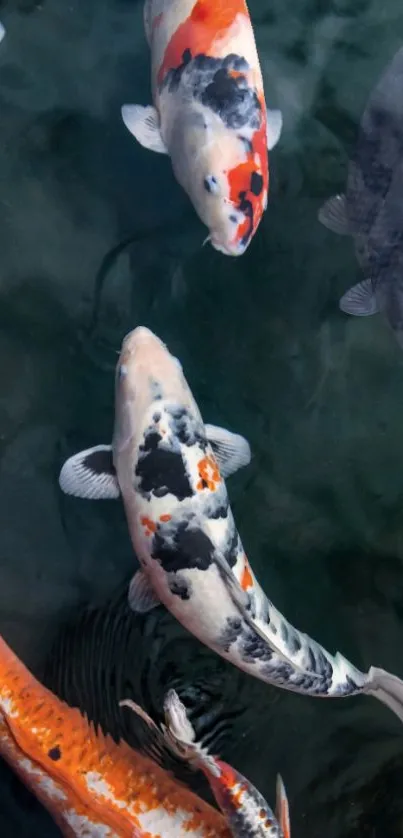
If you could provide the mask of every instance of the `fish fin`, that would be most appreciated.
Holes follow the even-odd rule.
[[[122,118],[125,125],[131,133],[141,145],[148,149],[158,153],[169,154],[161,136],[158,112],[153,106],[129,105],[124,105],[121,109]]]
[[[282,132],[283,122],[282,112],[280,110],[276,109],[271,110],[267,108],[267,147],[269,151],[275,147],[279,140]]]
[[[356,316],[369,316],[378,313],[379,310],[371,279],[366,279],[351,287],[341,298],[339,302],[340,309],[345,313]]]
[[[206,434],[218,463],[222,477],[226,478],[241,468],[249,464],[251,459],[251,450],[249,444],[245,438],[240,435],[231,432],[223,428],[209,424],[205,425]]]
[[[277,774],[276,791],[276,811],[275,809],[276,818],[282,831],[284,838],[290,838],[291,834],[290,825],[289,807],[288,800],[284,784],[281,775]]]
[[[397,677],[380,668],[371,667],[368,673],[368,680],[363,688],[363,692],[376,698],[386,705],[403,721],[403,681]]]
[[[95,500],[104,499],[117,499],[121,495],[112,456],[112,449],[110,445],[98,445],[78,453],[69,458],[64,464],[59,475],[59,484],[62,491],[66,494],[82,498]]]
[[[346,198],[345,194],[337,194],[328,199],[320,209],[318,215],[319,222],[328,229],[337,234],[342,235],[348,235],[350,232],[347,210]]]
[[[172,750],[169,742],[166,741],[165,734],[144,710],[136,703],[130,699],[124,699],[118,702],[120,707],[126,707],[136,714],[148,726],[150,733],[148,740],[140,749],[153,759],[156,763],[165,769],[167,757],[171,759],[173,754],[178,757],[179,754]]]
[[[0,22],[0,42],[2,41],[5,36],[6,32],[4,25]]]
[[[138,570],[131,579],[128,596],[128,602],[131,610],[137,613],[146,613],[161,604],[152,587],[144,571]]]
[[[170,689],[165,697],[164,702],[165,725],[163,728],[165,743],[175,755],[188,762],[191,767],[198,768],[205,767],[213,774],[219,774],[219,769],[213,756],[209,754],[208,750],[196,741],[196,736],[195,731],[187,715],[185,707],[174,689]]]

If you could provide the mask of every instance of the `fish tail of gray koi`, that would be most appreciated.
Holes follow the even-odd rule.
[[[392,710],[399,718],[403,723],[403,681],[397,677],[380,668],[371,667],[368,673],[367,682],[363,689],[364,693],[378,699]]]

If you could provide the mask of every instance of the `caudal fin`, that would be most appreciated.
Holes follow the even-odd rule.
[[[391,709],[399,718],[403,723],[403,681],[397,677],[379,668],[371,667],[368,673],[368,681],[363,690],[365,694],[370,695],[377,698]]]

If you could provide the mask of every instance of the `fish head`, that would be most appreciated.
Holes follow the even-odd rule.
[[[115,375],[115,423],[113,439],[113,450],[115,465],[118,469],[119,458],[121,454],[131,464],[137,458],[140,446],[144,443],[144,434],[153,424],[157,427],[168,406],[180,406],[201,423],[199,411],[186,380],[179,360],[168,350],[163,341],[147,328],[140,326],[127,334],[123,341]]]
[[[177,136],[170,149],[172,164],[176,177],[188,194],[200,218],[209,230],[208,240],[215,249],[227,255],[238,256],[245,252],[259,224],[267,205],[268,185],[268,166],[266,141],[260,142],[260,136],[266,137],[265,126],[261,132],[238,132],[223,124],[218,116],[205,109],[191,112],[182,118]]]

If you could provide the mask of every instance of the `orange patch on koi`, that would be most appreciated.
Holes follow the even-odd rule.
[[[198,470],[200,478],[196,488],[200,491],[207,487],[211,491],[215,491],[217,487],[217,484],[221,482],[221,477],[218,466],[215,460],[212,456],[206,456],[198,464]]]
[[[211,0],[197,0],[190,15],[178,28],[172,37],[166,49],[158,75],[158,83],[161,84],[167,72],[181,64],[183,54],[188,48],[193,55],[201,54],[213,55],[212,46],[221,33],[229,28],[238,14],[242,14],[249,20],[249,15],[245,0],[215,0],[214,4]]]
[[[245,557],[245,563],[240,583],[243,590],[247,590],[249,588],[253,586],[253,580],[249,564]]]
[[[156,532],[157,528],[157,527],[156,523],[146,516],[142,516],[140,519],[141,523],[145,529],[146,531],[146,535],[148,536]]]
[[[167,522],[171,520],[172,516],[168,514],[163,514],[165,515],[161,515],[159,520],[162,522]]]

